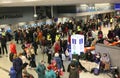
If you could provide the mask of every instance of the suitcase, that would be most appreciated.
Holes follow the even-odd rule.
[[[99,75],[99,69],[98,68],[94,68],[94,75]]]

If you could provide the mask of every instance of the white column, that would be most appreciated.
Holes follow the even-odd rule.
[[[54,14],[53,11],[53,6],[51,6],[51,16],[52,18]]]

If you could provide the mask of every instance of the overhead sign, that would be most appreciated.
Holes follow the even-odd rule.
[[[77,35],[72,35],[71,38],[71,52],[72,54],[76,54],[80,55],[81,52],[84,52],[84,35],[75,34]]]

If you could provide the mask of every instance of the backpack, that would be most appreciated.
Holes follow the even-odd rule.
[[[11,67],[10,69],[10,73],[9,71],[10,78],[16,78],[16,76],[17,72],[15,71],[14,67]]]
[[[9,55],[9,59],[12,63],[13,59],[14,54],[12,53],[10,53]]]

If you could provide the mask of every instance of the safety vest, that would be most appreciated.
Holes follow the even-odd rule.
[[[80,26],[77,26],[77,31],[81,31],[81,30]]]
[[[2,32],[2,36],[6,36],[6,33],[4,32]]]
[[[51,39],[50,34],[47,35],[47,40],[50,41]]]
[[[75,35],[75,32],[73,32],[73,35]]]
[[[57,42],[60,38],[60,35],[56,35],[55,41],[56,40]]]
[[[111,24],[113,21],[112,17],[110,20]]]

